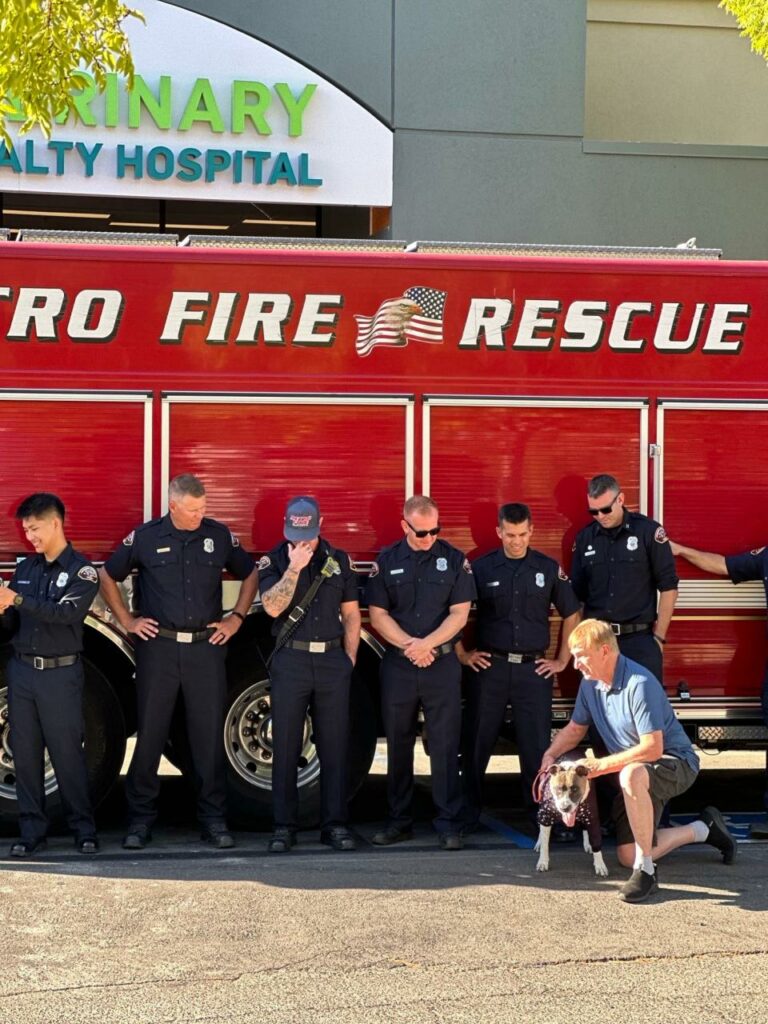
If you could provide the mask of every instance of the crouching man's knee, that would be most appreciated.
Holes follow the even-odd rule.
[[[634,842],[627,844],[619,844],[617,847],[617,856],[620,864],[625,867],[632,867],[634,863],[636,855],[636,847]]]
[[[635,797],[641,792],[647,792],[649,788],[649,780],[647,768],[644,763],[634,763],[627,765],[621,769],[619,776],[619,782],[623,793],[630,797]]]

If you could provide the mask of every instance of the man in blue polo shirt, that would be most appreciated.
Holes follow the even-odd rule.
[[[664,804],[690,787],[698,774],[699,761],[658,680],[645,668],[620,654],[611,625],[589,618],[574,629],[568,640],[575,667],[584,674],[570,723],[556,736],[542,759],[542,769],[546,771],[558,757],[578,746],[593,724],[608,751],[608,756],[582,759],[589,770],[589,778],[618,773],[619,791],[614,805],[619,863],[634,870],[618,894],[625,902],[637,903],[651,896],[658,888],[656,861],[674,849],[689,843],[706,842],[721,851],[724,863],[732,863],[737,849],[717,808],[706,807],[700,819],[688,825],[656,830]]]

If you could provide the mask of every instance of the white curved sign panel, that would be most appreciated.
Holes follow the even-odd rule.
[[[8,121],[15,149],[0,148],[0,190],[9,191],[324,205],[390,206],[392,201],[392,132],[349,95],[297,61],[239,31],[205,17],[156,0],[140,0],[131,4],[146,16],[146,26],[131,18],[127,23],[138,80],[130,97],[121,78],[110,74],[106,91],[100,95],[86,75],[83,89],[74,101],[80,120],[70,115],[55,127],[50,141],[38,131],[18,137],[18,119]]]

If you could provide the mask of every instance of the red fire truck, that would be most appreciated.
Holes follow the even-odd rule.
[[[3,510],[0,520],[0,560],[6,576],[26,547],[12,513],[21,497],[38,488],[60,493],[69,511],[68,531],[78,547],[100,562],[137,523],[165,512],[167,483],[178,472],[193,471],[207,483],[210,514],[230,524],[248,548],[261,553],[280,540],[284,503],[297,492],[318,496],[328,538],[351,553],[362,576],[381,546],[398,538],[403,496],[422,491],[436,498],[447,538],[472,557],[496,545],[495,518],[499,503],[522,499],[534,509],[536,546],[568,565],[573,537],[586,520],[585,480],[599,471],[618,476],[631,506],[662,520],[672,538],[710,551],[735,552],[767,543],[761,474],[768,463],[768,264],[719,262],[711,252],[518,252],[498,246],[297,243],[244,246],[63,244],[23,240],[0,242],[0,422]],[[710,578],[682,561],[679,601],[665,650],[666,685],[682,723],[700,745],[721,748],[765,744],[758,698],[765,656],[765,604],[761,586]],[[225,735],[233,821],[248,822],[269,808],[271,754],[268,623],[257,605],[228,652],[229,691]],[[117,777],[135,723],[132,644],[98,600],[86,620],[87,749],[94,794],[102,797]],[[357,784],[369,770],[379,729],[377,681],[379,640],[366,628],[354,685],[352,775]],[[14,776],[3,685],[0,678],[0,815],[14,815]],[[319,769],[308,718],[299,776],[307,821],[316,807]],[[553,725],[567,721],[578,680],[570,671],[559,679]],[[184,735],[176,731],[168,755],[184,764]],[[45,783],[55,805],[57,786],[49,765]],[[236,584],[226,582],[225,595],[231,608]]]

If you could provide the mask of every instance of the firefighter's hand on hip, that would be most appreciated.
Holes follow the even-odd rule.
[[[159,625],[156,620],[149,618],[140,616],[132,619],[127,625],[127,632],[135,635],[145,640],[152,639],[157,636]]]
[[[230,616],[216,622],[208,623],[208,628],[214,630],[208,642],[215,645],[225,644],[238,630],[242,624],[240,619],[236,616]]]

